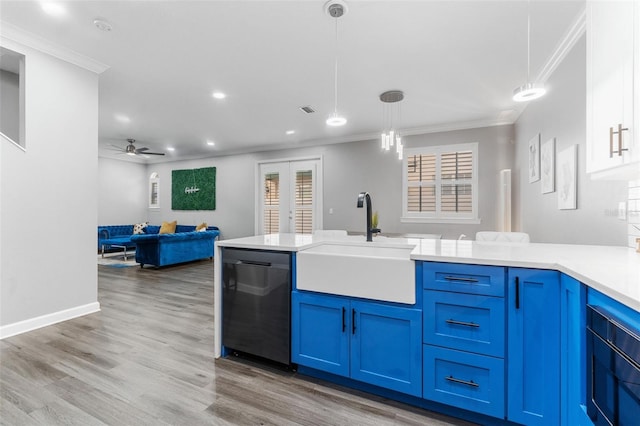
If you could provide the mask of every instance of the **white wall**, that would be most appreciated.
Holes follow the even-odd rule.
[[[97,298],[96,249],[97,189],[96,185],[98,118],[98,75],[3,38],[2,45],[26,55],[26,153],[5,140],[0,140],[0,203],[2,207],[0,247],[0,337],[99,309]]]
[[[356,208],[357,194],[362,191],[368,191],[372,197],[373,209],[379,212],[382,233],[440,233],[445,238],[456,238],[463,233],[472,238],[478,230],[496,229],[498,219],[496,213],[499,170],[511,167],[513,159],[513,126],[492,127],[405,137],[408,147],[474,142],[479,142],[480,180],[481,199],[479,211],[482,223],[477,225],[408,224],[400,223],[402,187],[401,162],[391,154],[381,153],[377,141],[365,141],[224,157],[159,164],[148,166],[147,173],[158,172],[161,180],[160,209],[149,213],[151,223],[158,224],[164,221],[176,220],[184,224],[196,224],[204,221],[211,225],[219,226],[224,238],[234,238],[254,234],[255,166],[259,160],[322,156],[324,177],[323,220],[325,229],[343,229],[360,232],[365,232],[365,211]],[[171,210],[171,171],[175,169],[188,169],[217,166],[217,207],[215,211],[201,211],[191,212]]]
[[[148,177],[146,165],[142,164],[103,158],[99,158],[98,163],[98,225],[120,225],[144,222],[148,220]]]
[[[617,245],[627,245],[627,223],[616,218],[618,202],[627,200],[627,182],[593,181],[585,174],[586,158],[585,153],[586,113],[586,43],[584,35],[550,78],[547,84],[548,93],[543,98],[531,102],[516,123],[516,169],[514,173],[516,209],[515,224],[529,234],[534,242]],[[578,144],[578,177],[577,210],[557,210],[557,193],[541,194],[540,182],[528,183],[528,140],[537,133],[541,133],[541,142],[556,137],[556,153],[571,145]]]

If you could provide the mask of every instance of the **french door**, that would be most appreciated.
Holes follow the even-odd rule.
[[[285,161],[259,164],[259,183],[256,202],[257,212],[256,234],[288,233],[311,234],[314,229],[321,229],[321,207],[320,196],[321,192],[320,165],[320,159]]]

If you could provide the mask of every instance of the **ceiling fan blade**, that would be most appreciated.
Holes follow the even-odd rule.
[[[150,148],[144,147],[140,148],[139,148],[136,150],[140,152],[145,151],[146,151]]]
[[[124,151],[125,150],[121,147],[116,145],[110,144],[109,144],[110,146],[115,148],[120,151]]]
[[[145,155],[159,155],[164,156],[165,154],[166,153],[161,153],[147,152],[142,153]]]

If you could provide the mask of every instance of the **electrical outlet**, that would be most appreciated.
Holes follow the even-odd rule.
[[[627,218],[627,213],[626,202],[622,201],[624,202],[619,202],[618,209],[618,219],[622,220],[626,220]]]
[[[333,212],[333,208],[329,208],[329,214],[332,215],[334,211]]]

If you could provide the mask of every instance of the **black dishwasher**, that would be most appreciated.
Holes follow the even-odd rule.
[[[235,351],[257,356],[284,364],[290,364],[290,306],[291,284],[291,253],[285,252],[232,248],[224,247],[222,253],[222,342],[227,351]]]

